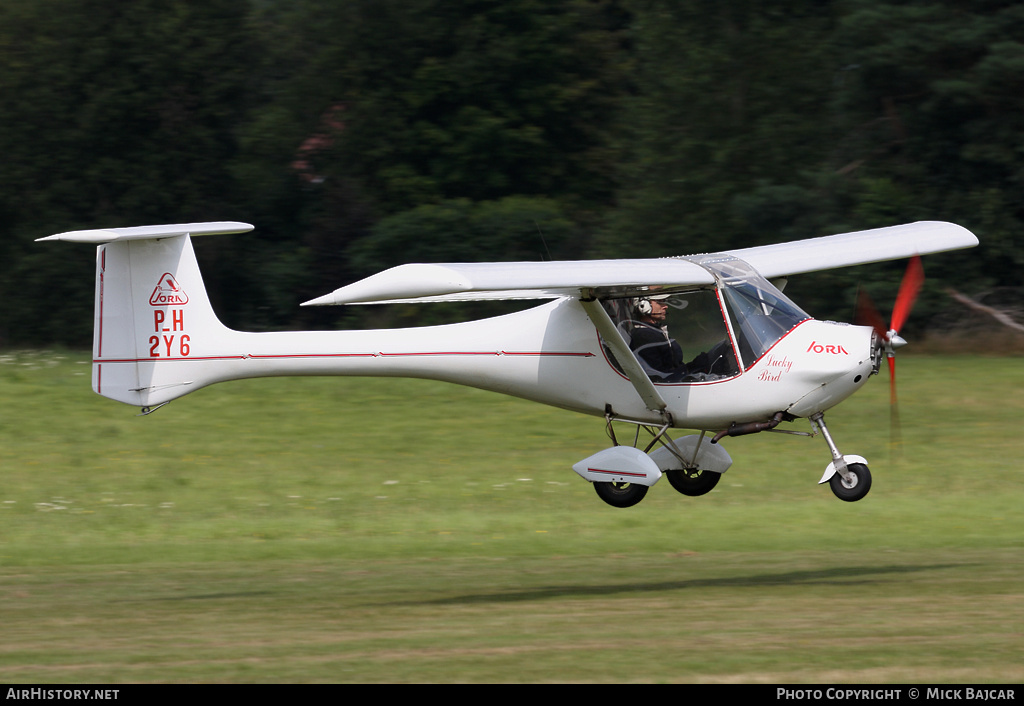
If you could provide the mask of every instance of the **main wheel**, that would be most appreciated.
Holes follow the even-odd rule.
[[[682,494],[693,497],[700,496],[709,492],[716,486],[722,474],[710,471],[695,469],[672,469],[665,472],[672,487]]]
[[[594,482],[593,485],[599,497],[605,502],[615,507],[622,508],[630,507],[640,502],[647,494],[648,486],[633,483],[619,482]]]
[[[835,473],[830,480],[830,486],[834,494],[843,501],[852,502],[859,500],[865,496],[870,489],[872,480],[868,467],[860,463],[847,465],[847,470],[851,478],[848,482],[839,473]]]

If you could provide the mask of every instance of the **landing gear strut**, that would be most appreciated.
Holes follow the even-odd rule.
[[[844,455],[840,453],[825,424],[823,413],[818,413],[810,417],[810,421],[820,430],[828,445],[833,459],[819,483],[829,482],[831,488],[835,496],[844,501],[853,502],[861,499],[869,492],[871,485],[871,477],[867,462],[863,457],[852,455]]]
[[[729,454],[718,445],[704,442],[707,432],[673,439],[666,435],[671,426],[671,417],[666,417],[662,424],[656,426],[647,422],[617,417],[609,408],[606,412],[607,431],[614,445],[574,464],[573,470],[586,480],[592,483],[598,496],[609,505],[620,508],[630,507],[641,501],[648,491],[665,474],[674,489],[686,496],[699,496],[710,492],[717,484],[721,476],[732,464]],[[636,426],[631,445],[620,445],[613,428],[613,422],[627,423]],[[641,444],[641,428],[653,437],[645,446]]]

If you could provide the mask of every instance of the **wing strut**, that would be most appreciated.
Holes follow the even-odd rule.
[[[579,301],[596,327],[603,341],[611,350],[637,392],[650,411],[666,414],[667,405],[651,381],[638,362],[619,331],[602,305],[596,298],[581,298]]]

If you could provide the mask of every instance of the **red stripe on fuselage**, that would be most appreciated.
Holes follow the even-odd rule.
[[[474,356],[575,357],[585,358],[594,357],[594,353],[588,352],[471,351],[437,351],[435,352],[400,352],[392,353],[386,352],[364,353],[308,353],[261,355],[248,354],[240,355],[183,357],[105,359],[98,357],[92,361],[96,363],[132,363],[151,362],[233,360],[255,359],[260,360],[311,358],[388,357],[407,357],[446,356],[451,357]]]

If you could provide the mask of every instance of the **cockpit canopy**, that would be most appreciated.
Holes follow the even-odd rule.
[[[653,285],[635,289],[630,297],[609,297],[601,301],[640,365],[655,383],[701,382],[733,376],[750,367],[793,327],[810,317],[748,264],[731,256],[707,255],[684,258],[708,270],[715,277],[715,285],[682,288]],[[614,366],[622,371],[607,346],[605,350]]]

